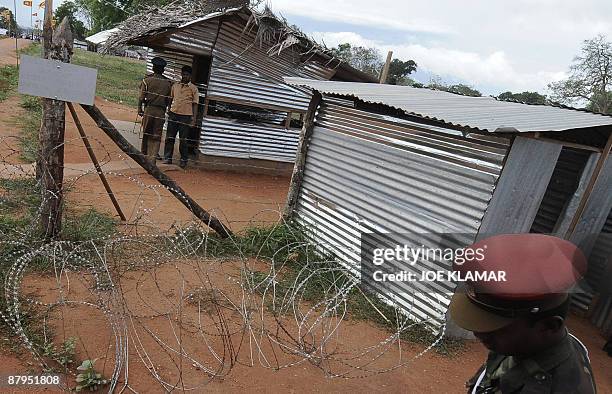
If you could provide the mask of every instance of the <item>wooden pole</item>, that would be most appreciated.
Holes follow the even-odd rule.
[[[45,238],[50,239],[57,237],[61,231],[63,203],[64,140],[65,126],[65,103],[59,100],[49,99],[43,99],[43,117],[39,137],[39,148],[37,160],[37,178],[40,182],[42,194],[41,225]],[[56,31],[52,35],[50,22],[48,16],[53,15],[50,10],[46,16],[45,31],[45,57],[67,63],[71,60],[73,39],[67,17],[64,19]]]
[[[15,49],[16,63],[17,67],[19,66],[19,62],[18,41],[18,34],[17,25],[18,27],[17,18],[17,11],[16,0],[14,0],[14,16],[16,24],[15,27],[14,31],[15,37]],[[9,21],[9,25],[10,27],[12,21],[10,19]]]
[[[221,221],[206,211],[195,201],[173,180],[156,166],[154,162],[149,161],[144,154],[137,149],[128,142],[95,105],[91,106],[81,104],[81,106],[96,123],[117,146],[163,185],[167,187],[170,192],[197,217],[209,227],[215,231],[222,237],[228,237],[232,235],[231,230],[224,225]]]
[[[98,161],[86,135],[76,112],[72,103],[68,102],[67,105],[84,144],[91,160],[93,163],[97,173],[99,176],[103,184],[105,189],[111,200],[118,214],[122,221],[126,221],[126,218],[121,209],[119,204],[114,195],[109,185]]]
[[[49,58],[49,53],[51,50],[51,44],[53,32],[52,20],[53,14],[53,0],[46,0],[45,3],[44,13],[43,30],[43,58]]]
[[[314,91],[309,106],[300,136],[297,152],[296,160],[293,171],[285,209],[283,215],[284,219],[288,221],[292,217],[297,204],[302,183],[307,153],[310,139],[311,139],[315,124],[314,123],[316,112],[322,99],[321,93]]]
[[[388,51],[388,52],[385,64],[382,71],[379,83],[381,84],[385,84],[387,79],[390,65],[393,53],[393,51]]]

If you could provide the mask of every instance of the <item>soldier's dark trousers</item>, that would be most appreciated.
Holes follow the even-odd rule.
[[[169,115],[164,150],[164,160],[172,160],[174,145],[177,134],[178,134],[180,139],[179,148],[181,163],[187,163],[188,159],[188,141],[187,141],[189,134],[191,119],[191,115],[181,115],[170,112]]]
[[[163,126],[165,122],[165,108],[161,107],[149,106],[146,107],[142,122],[143,131],[143,135],[141,147],[141,152],[146,156],[148,160],[154,163],[159,151],[163,129]]]

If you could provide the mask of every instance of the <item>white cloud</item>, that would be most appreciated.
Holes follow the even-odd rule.
[[[471,84],[478,88],[488,87],[490,89],[519,91],[530,90],[544,91],[548,83],[562,79],[565,75],[563,71],[536,71],[524,72],[517,70],[503,51],[495,51],[488,54],[461,51],[438,47],[427,47],[420,45],[406,45],[393,47],[395,55],[399,58],[415,60],[420,68],[442,76],[452,76]]]
[[[343,43],[349,43],[354,46],[377,47],[382,43],[373,40],[369,40],[354,32],[313,32],[310,37],[314,38],[317,42],[323,43],[330,48],[335,47]]]
[[[450,27],[428,17],[408,11],[407,2],[404,4],[388,0],[386,5],[382,6],[361,0],[329,0],[325,1],[319,0],[300,1],[290,0],[272,0],[271,4],[274,10],[278,10],[286,14],[303,16],[322,21],[340,22],[379,28],[385,28],[406,31],[415,31],[433,33],[448,33],[452,32]],[[394,14],[398,9],[403,15]]]
[[[499,50],[484,54],[467,51],[463,51],[436,46],[427,47],[419,44],[388,45],[378,41],[366,38],[355,32],[314,32],[313,37],[323,40],[330,47],[347,42],[351,44],[378,48],[384,53],[388,50],[393,50],[395,58],[416,60],[419,70],[447,78],[456,78],[472,85],[478,89],[486,91],[491,90],[487,93],[498,93],[503,90],[521,91],[528,90],[544,91],[548,83],[562,79],[566,76],[563,71],[519,71],[509,59],[505,52]]]
[[[366,0],[310,0],[306,3],[289,0],[269,0],[274,10],[291,17],[309,18],[310,31],[318,31],[317,37],[322,37],[330,47],[342,41],[363,45],[375,46],[384,53],[391,48],[397,57],[414,59],[424,69],[449,79],[458,78],[476,85],[486,91],[499,89],[544,91],[548,83],[562,78],[575,55],[579,52],[582,41],[604,33],[612,40],[612,0],[524,0],[502,1],[478,0],[433,0],[426,2],[414,2],[391,0],[379,0],[373,3]],[[319,20],[322,27],[315,27]]]

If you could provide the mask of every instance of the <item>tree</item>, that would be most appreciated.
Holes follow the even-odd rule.
[[[129,17],[142,11],[143,7],[154,6],[162,6],[171,2],[171,0],[74,0],[75,3],[82,15],[81,16],[87,20],[90,28],[90,33],[95,33],[112,28]]]
[[[549,84],[548,86],[552,93],[551,98],[556,101],[571,104],[587,102],[587,108],[597,112],[606,113],[612,113],[612,45],[603,34],[592,39],[584,41],[579,55],[575,57],[569,69],[569,77],[561,81]]]
[[[117,0],[102,1],[96,0],[75,0],[75,3],[79,10],[83,13],[85,18],[89,21],[91,33],[94,33],[112,28],[117,24],[123,21],[130,16],[125,9],[131,2],[130,0]]]
[[[431,89],[439,90],[448,92],[467,96],[478,97],[482,96],[481,92],[468,85],[464,84],[457,84],[449,85],[443,82],[439,76],[435,76],[431,78],[430,83],[426,86]]]
[[[0,7],[0,28],[9,29],[11,33],[16,31],[18,28],[14,15],[11,10],[5,7]]]
[[[418,65],[412,60],[404,61],[397,59],[393,59],[389,66],[389,72],[388,77],[386,82],[393,85],[410,85],[411,81],[406,77],[410,74],[416,71]]]
[[[547,97],[534,91],[535,92],[526,91],[519,93],[514,93],[507,91],[497,96],[497,100],[510,101],[515,101],[523,103],[532,104],[547,104]]]
[[[383,65],[384,64],[380,53],[377,49],[360,46],[352,46],[349,43],[339,44],[339,46],[331,50],[333,55],[355,68],[371,75],[378,77]]]
[[[384,63],[382,56],[378,49],[361,46],[353,46],[349,43],[340,44],[335,48],[331,49],[333,55],[355,68],[371,75],[377,78],[380,76]],[[393,59],[390,64],[387,81],[391,84],[404,85],[411,85],[410,80],[406,77],[417,69],[417,64],[413,60],[403,61],[399,59]]]
[[[73,33],[74,37],[80,40],[83,40],[87,34],[87,30],[83,22],[77,18],[80,13],[78,6],[74,2],[70,1],[64,1],[55,11],[54,16],[57,21],[62,21],[64,17],[68,17],[69,22],[71,30]]]

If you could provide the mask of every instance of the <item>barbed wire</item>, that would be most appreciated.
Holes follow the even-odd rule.
[[[130,206],[128,221],[101,235],[96,231],[77,240],[44,241],[39,232],[43,201],[37,201],[24,212],[15,205],[29,193],[44,197],[34,176],[34,165],[14,163],[20,151],[10,147],[11,136],[0,138],[3,154],[0,164],[0,212],[25,222],[11,228],[0,224],[0,263],[5,270],[0,307],[0,316],[10,334],[17,338],[41,370],[58,370],[73,378],[77,375],[73,367],[59,364],[44,346],[59,348],[65,339],[76,336],[79,356],[89,359],[103,358],[102,374],[109,377],[108,392],[146,391],[142,380],[145,373],[165,391],[198,392],[215,380],[230,378],[235,367],[280,371],[308,364],[330,378],[357,379],[394,371],[419,359],[442,341],[444,329],[416,351],[401,344],[406,333],[429,326],[429,321],[414,321],[396,304],[378,312],[390,325],[367,342],[349,343],[345,327],[353,312],[352,298],[363,296],[374,307],[376,296],[364,294],[353,272],[321,252],[328,245],[306,238],[300,228],[283,220],[282,210],[289,177],[265,178],[262,183],[280,195],[253,198],[262,188],[255,175],[227,174],[228,183],[217,181],[205,184],[212,190],[233,189],[227,194],[196,195],[196,200],[230,227],[247,228],[249,223],[268,223],[272,227],[252,229],[222,241],[180,204],[169,207],[186,211],[172,215],[170,225],[162,223],[153,213],[167,202],[169,189],[129,171],[141,169],[115,147],[95,136],[88,137],[100,156],[103,172],[115,186],[119,180],[124,187],[112,191],[125,207]],[[66,215],[93,200],[98,211],[105,194],[88,183],[97,170],[66,162],[64,169],[77,173],[66,177],[62,190],[69,205]],[[248,205],[250,209],[237,215],[229,206],[212,206],[210,202]],[[180,182],[198,184],[207,171],[191,170],[187,175],[195,179]],[[9,180],[29,181],[28,186],[19,191],[5,183]],[[219,164],[233,168],[246,167],[220,158]],[[126,164],[120,170],[103,168],[117,161]],[[37,324],[42,325],[42,342],[33,329]],[[76,138],[66,140],[64,147],[82,143]],[[246,168],[271,170],[264,166],[251,165]]]

